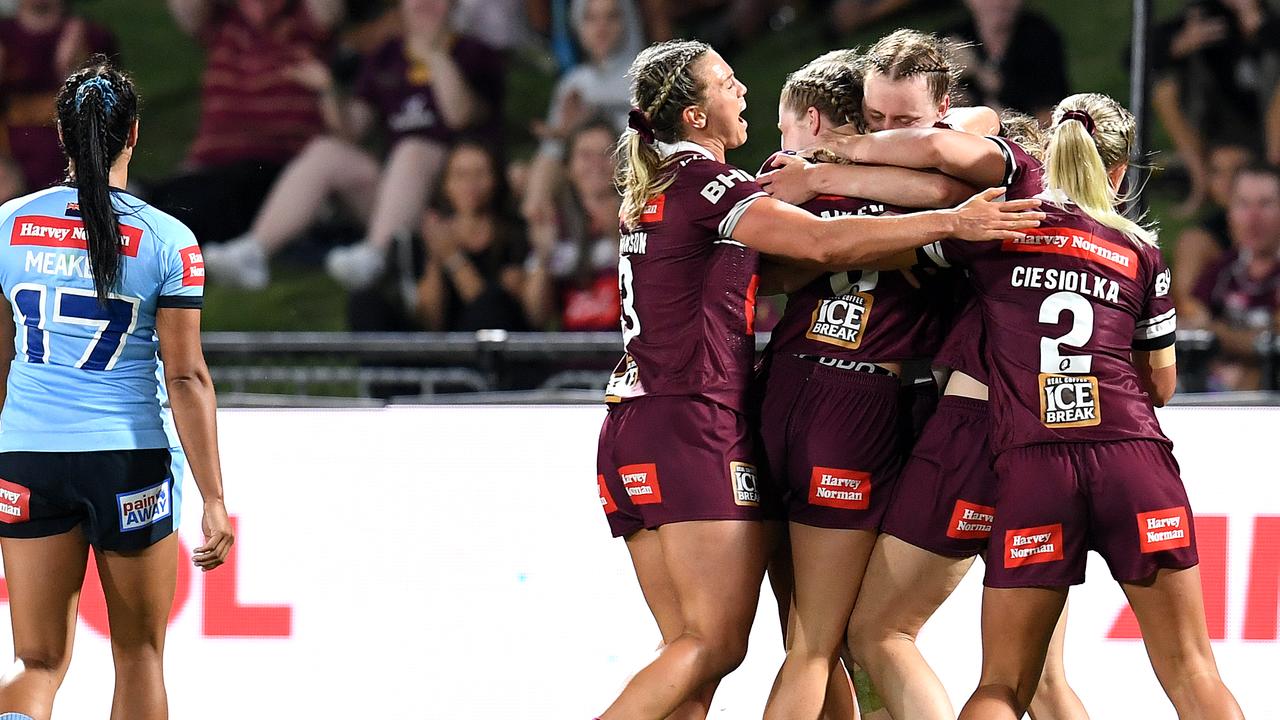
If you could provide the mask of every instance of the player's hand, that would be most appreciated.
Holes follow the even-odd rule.
[[[1023,237],[1026,233],[1021,231],[1037,227],[1047,215],[1034,209],[1040,206],[1040,200],[1030,199],[1007,201],[997,201],[1005,192],[1006,188],[991,188],[977,194],[954,210],[957,222],[952,235],[959,239],[971,241],[1011,240]]]
[[[770,164],[774,169],[758,177],[757,182],[764,190],[777,199],[793,205],[799,205],[812,199],[818,195],[809,188],[809,172],[814,166],[798,156],[778,153],[772,157]]]
[[[205,572],[214,569],[224,563],[234,542],[234,532],[222,499],[205,501],[202,528],[205,539],[205,543],[193,551],[191,562]]]

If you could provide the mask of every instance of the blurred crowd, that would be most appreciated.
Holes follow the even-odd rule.
[[[268,287],[279,254],[306,246],[348,293],[348,326],[354,330],[616,330],[618,326],[617,254],[619,198],[612,184],[612,150],[629,108],[626,68],[646,43],[683,34],[709,40],[729,57],[761,33],[808,16],[835,45],[867,25],[903,12],[955,6],[938,0],[428,0],[165,0],[174,22],[204,50],[198,127],[182,164],[172,176],[132,189],[188,224],[201,240],[210,281],[252,290]],[[1193,0],[1154,32],[1152,103],[1160,124],[1177,150],[1159,163],[1185,180],[1186,194],[1178,209],[1190,228],[1164,242],[1174,258],[1174,287],[1184,327],[1210,328],[1220,341],[1211,384],[1220,389],[1256,388],[1262,381],[1257,349],[1271,341],[1280,301],[1280,143],[1280,25],[1267,0]],[[0,0],[0,198],[58,183],[65,172],[50,111],[62,77],[92,53],[118,54],[112,32],[79,16],[66,0]],[[960,42],[968,103],[1015,109],[1046,119],[1055,101],[1084,86],[1068,77],[1068,44],[1050,19],[1018,0],[965,0],[962,21],[942,32]],[[538,118],[514,118],[506,111],[508,74],[516,63],[555,75],[550,104]]]

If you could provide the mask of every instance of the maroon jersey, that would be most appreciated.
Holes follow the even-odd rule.
[[[969,300],[965,305],[965,296],[969,296],[970,292],[964,292],[958,301],[965,306],[947,333],[946,338],[935,359],[935,364],[960,371],[984,384],[989,384],[988,373],[983,351],[984,340],[981,312],[975,301]],[[1042,163],[1018,144],[1001,137],[989,136],[1000,148],[1005,159],[1005,176],[1001,185],[1006,188],[1005,199],[1012,200],[1032,198],[1044,190],[1044,169]]]
[[[1258,330],[1270,328],[1275,312],[1280,308],[1280,263],[1274,263],[1269,272],[1259,278],[1251,278],[1248,272],[1249,260],[1238,251],[1232,251],[1220,261],[1207,268],[1198,279],[1194,292],[1195,297],[1207,306],[1215,318],[1219,318],[1234,327]]]
[[[708,151],[693,143],[683,142],[661,147],[675,171],[674,183],[645,206],[637,228],[621,227],[619,271],[623,338],[627,352],[606,388],[607,401],[616,402],[640,396],[701,396],[738,411],[744,410],[746,389],[754,359],[754,311],[759,259],[756,252],[730,239],[737,223],[752,203],[766,195],[748,172],[714,160]]]
[[[997,453],[1012,448],[1046,443],[1146,439],[1166,442],[1149,400],[1141,388],[1130,356],[1134,350],[1149,351],[1173,345],[1177,318],[1169,295],[1170,275],[1158,248],[1132,242],[1119,232],[1096,223],[1059,193],[1044,193],[1046,220],[1019,240],[976,243],[948,240],[927,246],[921,255],[943,266],[954,264],[968,269],[983,313],[993,415],[992,448]]]
[[[914,287],[901,271],[851,271],[838,273],[825,273],[799,290],[788,295],[784,315],[774,329],[766,353],[777,353],[818,355],[845,360],[876,362],[902,361],[933,357],[941,340],[942,324],[936,313],[931,292]],[[907,212],[898,208],[856,198],[822,195],[802,205],[803,209],[822,218]]]
[[[404,137],[420,137],[446,143],[452,142],[458,133],[446,126],[439,112],[439,101],[434,91],[429,66],[410,59],[402,39],[397,38],[388,42],[366,59],[354,90],[356,96],[371,106],[381,118],[389,143],[393,144]],[[463,35],[454,37],[450,42],[450,54],[472,92],[485,103],[488,119],[473,131],[499,147],[503,138],[502,127],[505,76],[501,54],[479,41]]]

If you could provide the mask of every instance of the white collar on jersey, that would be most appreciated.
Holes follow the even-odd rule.
[[[656,142],[660,158],[665,159],[675,154],[683,152],[692,152],[701,155],[710,160],[715,160],[714,154],[703,146],[687,140],[682,140],[675,143]]]

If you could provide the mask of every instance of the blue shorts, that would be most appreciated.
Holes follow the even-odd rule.
[[[147,548],[174,532],[178,524],[181,480],[187,469],[183,453],[161,448],[83,452],[41,452],[19,451],[0,453],[0,538],[39,538],[61,534],[81,525],[89,542],[98,550],[129,551]]]

